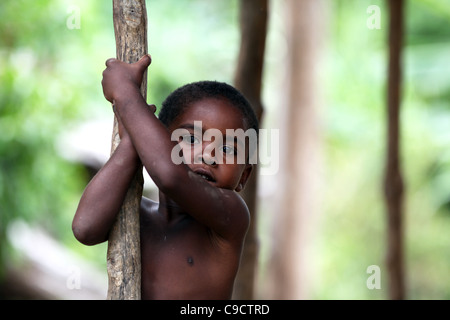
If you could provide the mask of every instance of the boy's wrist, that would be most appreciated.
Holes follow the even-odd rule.
[[[114,104],[116,105],[116,109],[118,106],[119,108],[127,105],[131,102],[137,101],[138,99],[142,98],[142,96],[139,88],[135,86],[131,85],[125,85],[122,89],[118,94],[114,96]]]
[[[118,95],[114,97],[114,101],[113,102],[115,109],[114,111],[119,113],[120,115],[124,110],[124,109],[131,105],[139,103],[143,101],[143,97],[138,87],[129,86],[131,87],[125,88],[124,89],[124,93],[122,94],[118,94]]]
[[[135,149],[132,141],[130,136],[128,134],[126,135],[125,135],[121,138],[120,143],[118,149],[120,148],[122,150],[130,157],[132,158],[131,160],[137,164],[138,164],[140,160],[138,155]]]

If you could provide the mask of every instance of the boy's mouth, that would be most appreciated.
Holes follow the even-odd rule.
[[[210,173],[203,169],[197,169],[199,170],[195,170],[194,172],[207,181],[211,182],[215,182],[215,180]]]

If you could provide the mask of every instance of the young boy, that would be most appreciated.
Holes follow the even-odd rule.
[[[108,240],[109,231],[121,206],[129,185],[141,161],[159,190],[159,203],[143,197],[140,210],[141,236],[142,299],[230,299],[236,274],[238,269],[244,240],[249,224],[249,214],[247,206],[238,193],[243,189],[252,171],[252,166],[249,162],[236,161],[237,155],[244,152],[248,161],[249,154],[248,145],[235,137],[227,137],[228,130],[258,130],[258,123],[249,103],[237,90],[226,84],[213,81],[206,81],[189,84],[176,90],[164,101],[158,118],[154,115],[155,107],[147,105],[139,90],[144,72],[151,62],[150,56],[146,55],[132,65],[113,59],[107,60],[102,83],[105,98],[112,103],[119,123],[120,144],[107,162],[87,186],[80,200],[72,225],[75,237],[83,244],[92,245]],[[206,139],[201,135],[211,129],[222,134],[223,138]],[[175,163],[174,156],[181,154],[185,160],[181,163]],[[172,141],[174,132],[180,132],[176,141]]]

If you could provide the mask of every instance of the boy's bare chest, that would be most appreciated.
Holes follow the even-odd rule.
[[[148,262],[149,268],[159,272],[168,267],[172,268],[176,266],[180,270],[196,267],[210,263],[209,261],[214,261],[214,255],[218,254],[217,249],[212,244],[212,240],[210,232],[203,226],[197,223],[192,219],[186,219],[172,225],[156,224],[146,224],[141,229],[141,252],[144,268]]]
[[[189,220],[170,226],[152,226],[146,225],[141,231],[141,248],[143,292],[153,297],[171,297],[179,295],[190,295],[196,292],[203,292],[224,275],[228,275],[227,265],[220,261],[223,254],[220,248],[214,245],[208,230],[194,221]]]

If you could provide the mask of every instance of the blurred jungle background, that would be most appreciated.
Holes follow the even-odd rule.
[[[314,123],[311,157],[298,163],[307,164],[301,184],[285,182],[296,164],[284,162],[304,139],[285,131],[292,104],[288,104],[290,36],[287,27],[287,0],[268,1],[268,21],[261,98],[264,109],[262,128],[279,131],[280,163],[276,171],[258,177],[256,235],[258,245],[253,299],[389,299],[386,261],[387,243],[387,219],[382,187],[386,155],[386,104],[388,52],[388,10],[385,0],[336,0],[308,1],[317,7],[305,25],[302,40],[312,33],[317,44],[301,72],[308,80],[308,66],[316,65],[312,81],[303,81],[299,89],[315,91],[312,120],[304,115],[297,127],[302,128]],[[72,219],[82,192],[88,181],[109,156],[113,119],[112,109],[103,96],[100,82],[106,59],[116,56],[111,1],[63,0],[5,0],[0,5],[0,299],[105,299],[107,286],[106,244],[87,248],[76,241],[71,230]],[[404,180],[403,233],[405,299],[450,299],[450,2],[446,0],[405,0],[402,63],[403,76],[400,126],[401,168]],[[191,81],[210,79],[233,83],[240,43],[238,0],[148,0],[147,4],[149,52],[153,59],[148,75],[148,101],[157,105],[176,87]],[[296,220],[297,210],[304,203],[308,204],[306,218]],[[294,245],[285,244],[293,231],[301,234]],[[297,274],[300,281],[279,280],[279,276]],[[151,197],[155,187],[146,179],[145,192]],[[284,228],[286,221],[301,223],[300,228]],[[286,208],[287,196],[302,203]],[[282,283],[299,284],[300,289],[287,290]],[[296,293],[289,296],[278,293],[283,291]],[[267,145],[274,151],[277,145]]]

